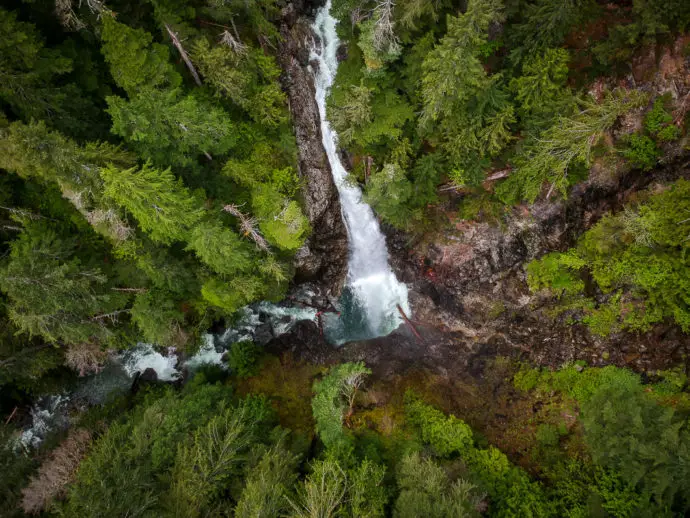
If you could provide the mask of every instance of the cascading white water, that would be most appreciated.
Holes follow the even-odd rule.
[[[360,329],[341,329],[332,340],[340,342],[355,338],[366,338],[388,334],[400,324],[401,318],[397,309],[398,304],[408,313],[407,287],[398,281],[388,264],[388,253],[385,240],[373,211],[362,199],[362,192],[358,186],[347,181],[347,173],[337,153],[337,135],[328,122],[326,110],[326,98],[335,78],[338,66],[337,51],[340,43],[336,31],[337,20],[330,15],[331,0],[327,0],[326,5],[319,9],[312,27],[319,40],[315,42],[310,59],[318,61],[318,67],[314,72],[317,104],[319,109],[323,143],[330,163],[334,180],[338,190],[349,239],[349,251],[348,272],[344,299],[352,298],[342,304],[344,314],[340,320],[345,327],[354,325]]]

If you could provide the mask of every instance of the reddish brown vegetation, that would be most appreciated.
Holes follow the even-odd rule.
[[[26,514],[36,514],[48,508],[54,499],[64,496],[67,486],[73,479],[79,464],[86,454],[91,442],[91,435],[86,429],[77,429],[72,431],[66,439],[54,450],[50,456],[40,467],[37,474],[33,476],[28,486],[22,490],[22,499],[21,506]]]

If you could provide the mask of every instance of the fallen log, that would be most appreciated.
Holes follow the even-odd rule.
[[[419,341],[423,341],[423,339],[416,329],[412,322],[410,320],[407,316],[402,308],[399,304],[396,304],[397,308],[404,321],[408,326],[412,332]]]

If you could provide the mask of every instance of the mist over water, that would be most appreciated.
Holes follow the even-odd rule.
[[[407,287],[399,282],[390,268],[385,238],[370,206],[363,201],[360,187],[347,181],[347,173],[337,153],[337,135],[328,122],[326,110],[326,98],[335,78],[338,66],[337,51],[340,44],[336,31],[337,20],[330,15],[331,0],[324,6],[319,9],[312,27],[318,38],[311,52],[311,59],[318,61],[318,66],[314,71],[317,104],[319,109],[323,142],[331,167],[334,180],[338,190],[349,241],[348,271],[345,288],[341,301],[341,317],[326,314],[326,332],[331,342],[340,343],[350,340],[368,338],[385,335],[396,329],[402,320],[397,309],[398,304],[409,314]]]

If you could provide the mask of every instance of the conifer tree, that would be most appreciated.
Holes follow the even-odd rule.
[[[134,216],[140,226],[149,236],[154,241],[165,244],[186,240],[190,229],[199,222],[203,214],[200,201],[193,196],[183,185],[181,180],[175,178],[169,169],[164,170],[156,169],[148,163],[140,168],[122,169],[112,166],[101,169],[101,175],[105,183],[105,195],[123,207]]]
[[[241,241],[239,236],[229,228],[225,228],[219,222],[203,222],[195,226],[190,235],[188,248],[194,250],[197,256],[217,273],[223,275],[232,275],[248,271],[253,265],[251,250],[247,244]]]
[[[167,46],[157,43],[153,43],[152,35],[141,29],[134,29],[122,23],[117,22],[113,16],[105,13],[102,17],[102,26],[101,37],[103,42],[101,49],[115,82],[132,98],[146,88],[165,87],[175,87],[180,85],[181,78],[169,61],[169,51]]]
[[[107,278],[99,269],[85,268],[74,254],[76,240],[63,238],[41,221],[26,222],[25,229],[10,245],[11,253],[0,269],[0,286],[10,299],[9,317],[20,330],[32,336],[41,336],[49,342],[79,343],[95,339],[106,342],[113,336],[109,326],[121,312],[124,300],[116,294],[105,290]]]
[[[482,170],[490,158],[498,154],[511,138],[510,125],[515,122],[514,111],[504,87],[501,74],[488,75],[481,60],[483,46],[488,42],[488,29],[490,24],[504,19],[501,0],[470,0],[466,12],[457,17],[448,17],[448,32],[425,59],[422,66],[423,71],[421,93],[423,104],[420,126],[423,132],[438,136],[453,165],[452,179],[459,184],[477,184],[483,179]]]
[[[72,61],[57,50],[45,47],[37,30],[32,24],[19,21],[16,13],[0,8],[0,85],[0,99],[9,106],[16,116],[26,119],[43,119],[60,128],[80,131],[84,125],[79,119],[84,113],[74,112],[73,107],[83,108],[86,102],[78,88],[71,84],[64,85],[63,77],[72,71]]]
[[[205,155],[205,160],[227,153],[237,141],[232,120],[223,110],[198,99],[192,95],[184,95],[178,90],[164,90],[144,89],[135,97],[129,101],[118,97],[107,97],[108,110],[113,120],[112,132],[122,137],[143,157],[162,167],[173,165],[177,167],[191,166],[195,164],[200,156]]]

